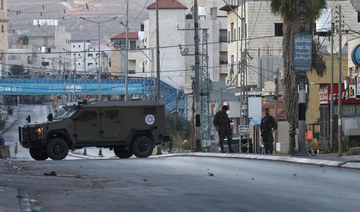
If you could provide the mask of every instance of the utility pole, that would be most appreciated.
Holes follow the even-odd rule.
[[[201,126],[201,132],[202,136],[201,137],[203,141],[206,140],[210,140],[210,127],[211,129],[210,120],[210,112],[209,108],[210,100],[210,79],[208,69],[208,34],[207,29],[202,29],[203,34],[202,39],[202,48],[201,57],[202,55],[201,64],[202,69],[201,74]]]
[[[64,92],[62,100],[63,105],[65,103],[63,101],[66,95],[66,86],[65,81],[66,83],[65,72],[66,71],[65,64],[65,60],[63,63],[63,72],[64,86]]]
[[[332,21],[331,26],[331,87],[330,106],[330,146],[331,150],[333,146],[334,126],[334,93],[333,89],[334,81],[334,60],[333,56],[334,52],[334,43],[333,45],[334,39],[334,24]]]
[[[128,38],[129,28],[129,22],[128,18],[129,8],[129,0],[127,0],[127,4],[126,21],[126,45],[125,62],[125,101],[129,100],[128,99],[128,56],[129,42]]]
[[[298,75],[299,77],[299,81],[298,108],[299,112],[298,116],[298,127],[299,131],[298,136],[298,153],[301,154],[305,154],[305,142],[306,124],[305,119],[306,121],[306,89],[305,91],[306,85],[305,86],[306,73],[303,71],[299,71]],[[301,34],[305,33],[306,29],[306,4],[305,0],[300,0],[300,10],[299,8],[300,25],[299,29],[300,33]]]
[[[84,67],[84,96],[85,100],[87,99],[86,88],[86,78],[87,80],[86,73],[86,43],[84,40],[84,60],[83,58],[84,63],[83,61]]]
[[[200,83],[199,68],[200,64],[199,53],[199,37],[198,33],[199,29],[198,20],[198,1],[194,0],[194,28],[195,36],[194,34],[195,52],[195,87],[194,85],[195,93],[195,99],[196,103],[195,108],[195,134],[196,146],[195,151],[200,153],[201,149],[201,121],[200,115],[201,111],[200,92]]]
[[[339,18],[339,26],[338,24],[339,30],[339,46],[338,57],[339,63],[338,61],[339,67],[339,72],[338,91],[338,156],[341,157],[343,153],[342,152],[342,81],[341,77],[342,65],[341,57],[342,51],[342,22],[341,5],[338,6]]]
[[[74,101],[76,101],[76,79],[77,65],[76,53],[72,53],[74,54],[74,68],[73,72],[74,78],[74,86],[73,84],[74,92]]]
[[[156,0],[156,65],[157,70],[156,74],[157,78],[156,85],[156,100],[159,101],[161,100],[160,83],[160,57],[159,40],[159,5],[159,0]]]
[[[245,125],[246,123],[245,119],[246,119],[247,108],[246,101],[246,87],[245,83],[246,79],[245,67],[246,59],[246,50],[247,52],[246,46],[245,29],[246,25],[245,18],[245,7],[246,3],[245,0],[242,1],[241,12],[241,35],[240,37],[241,43],[240,47],[241,51],[241,60],[240,65],[241,63],[240,70],[240,88],[242,95],[241,93],[240,102],[240,125]]]
[[[280,79],[279,73],[279,69],[277,69],[276,77],[275,82],[275,91],[276,95],[275,100],[275,119],[277,123],[278,121],[278,107],[279,91],[279,77]],[[274,147],[275,147],[274,149],[276,150],[276,144],[278,140],[278,129],[276,129],[275,132],[275,138]]]
[[[98,101],[101,101],[101,61],[100,46],[100,24],[98,24],[98,64],[99,62],[98,67],[98,84],[99,90],[98,97]]]
[[[111,21],[116,19],[119,17],[115,17],[111,19],[105,21],[99,22],[94,21],[83,17],[78,17],[81,19],[94,23],[98,25],[98,57],[99,58],[98,63],[98,84],[99,88],[98,97],[98,101],[101,101],[101,63],[100,46],[100,41],[101,43],[100,36],[100,25],[103,23]]]
[[[157,103],[159,103],[161,99],[160,84],[160,57],[159,38],[159,0],[156,0],[156,65],[157,70],[156,74],[157,78],[156,85],[156,99]],[[161,147],[159,144],[157,147],[157,155],[161,155]]]

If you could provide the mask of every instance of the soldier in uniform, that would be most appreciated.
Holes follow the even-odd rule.
[[[266,154],[272,154],[273,152],[273,141],[274,143],[273,133],[277,128],[277,123],[275,119],[269,113],[269,108],[265,108],[265,115],[261,122],[260,128],[261,130],[261,135],[263,139],[263,142]]]
[[[228,140],[229,151],[230,153],[234,153],[234,152],[231,146],[232,142],[232,131],[230,127],[230,123],[232,122],[229,118],[226,112],[228,109],[228,107],[227,106],[223,106],[220,111],[217,112],[214,118],[214,119],[213,123],[220,138],[220,144],[221,152],[223,153],[225,152],[223,144],[225,137],[226,136]]]

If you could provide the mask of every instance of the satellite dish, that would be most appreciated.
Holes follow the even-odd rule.
[[[334,39],[333,53],[338,53],[339,51],[339,39],[340,39],[339,35],[336,35]],[[346,36],[342,36],[341,49],[344,47],[347,42]],[[331,43],[330,41],[327,47],[327,50],[330,54],[331,52]]]

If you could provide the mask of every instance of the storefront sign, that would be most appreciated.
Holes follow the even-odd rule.
[[[330,104],[331,102],[330,95],[331,97],[331,84],[324,84],[320,85],[319,93],[320,97],[320,104]],[[349,98],[349,96],[347,92],[344,87],[344,84],[342,84],[342,93],[341,97],[342,101],[341,100],[342,104],[360,104],[360,100],[355,98]],[[338,86],[337,82],[336,84],[333,85],[333,90],[334,104],[337,104],[339,99]],[[326,100],[325,98],[326,96]]]
[[[360,44],[356,46],[353,50],[351,56],[353,63],[358,67],[360,67]]]

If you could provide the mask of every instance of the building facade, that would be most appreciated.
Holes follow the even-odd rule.
[[[194,55],[195,50],[194,45],[194,34],[193,1],[181,1],[163,0],[159,1],[160,49],[160,64],[161,80],[169,84],[178,89],[184,90],[187,93],[192,93],[192,84],[194,77],[194,66],[195,62]],[[199,37],[200,61],[203,56],[201,50],[206,35],[208,49],[207,60],[208,66],[209,78],[213,81],[225,80],[227,73],[227,45],[226,14],[218,10],[219,1],[200,1],[198,5],[199,17]],[[145,72],[150,72],[150,76],[155,76],[154,71],[156,68],[156,55],[154,55],[156,46],[156,17],[155,2],[147,7],[149,11],[149,19],[144,22],[145,28],[144,46],[147,50],[147,57],[145,60]]]
[[[128,35],[129,46],[128,57],[128,66],[127,68],[129,77],[151,77],[145,71],[145,54],[143,49],[144,45],[144,34],[143,30],[138,32],[129,32]],[[118,34],[111,38],[114,48],[113,54],[111,59],[113,68],[112,75],[115,76],[125,76],[126,66],[126,34],[127,33],[123,32]]]
[[[8,55],[4,53],[8,53],[8,26],[9,18],[7,14],[7,0],[0,0],[0,77],[3,76],[7,75],[8,67],[7,68],[8,60]]]
[[[250,87],[258,87],[259,69],[259,58],[265,58],[269,56],[282,56],[282,21],[280,16],[275,16],[270,9],[270,1],[258,0],[250,0],[246,1],[244,6],[243,1],[231,0],[228,1],[229,5],[225,5],[220,9],[227,12],[228,48],[228,59],[229,63],[228,72],[228,86],[240,87],[240,62],[243,54],[245,55],[246,61],[245,71],[246,69],[247,80],[246,84]],[[245,17],[243,24],[238,16]],[[245,6],[245,12],[242,10]]]
[[[32,53],[30,62],[33,67],[32,74],[60,74],[61,70],[61,64],[65,63],[67,64],[71,64],[71,57],[69,53],[68,53],[71,49],[71,34],[65,30],[65,26],[59,25],[57,20],[48,20],[36,19],[30,27],[28,35],[29,39],[29,48]]]

